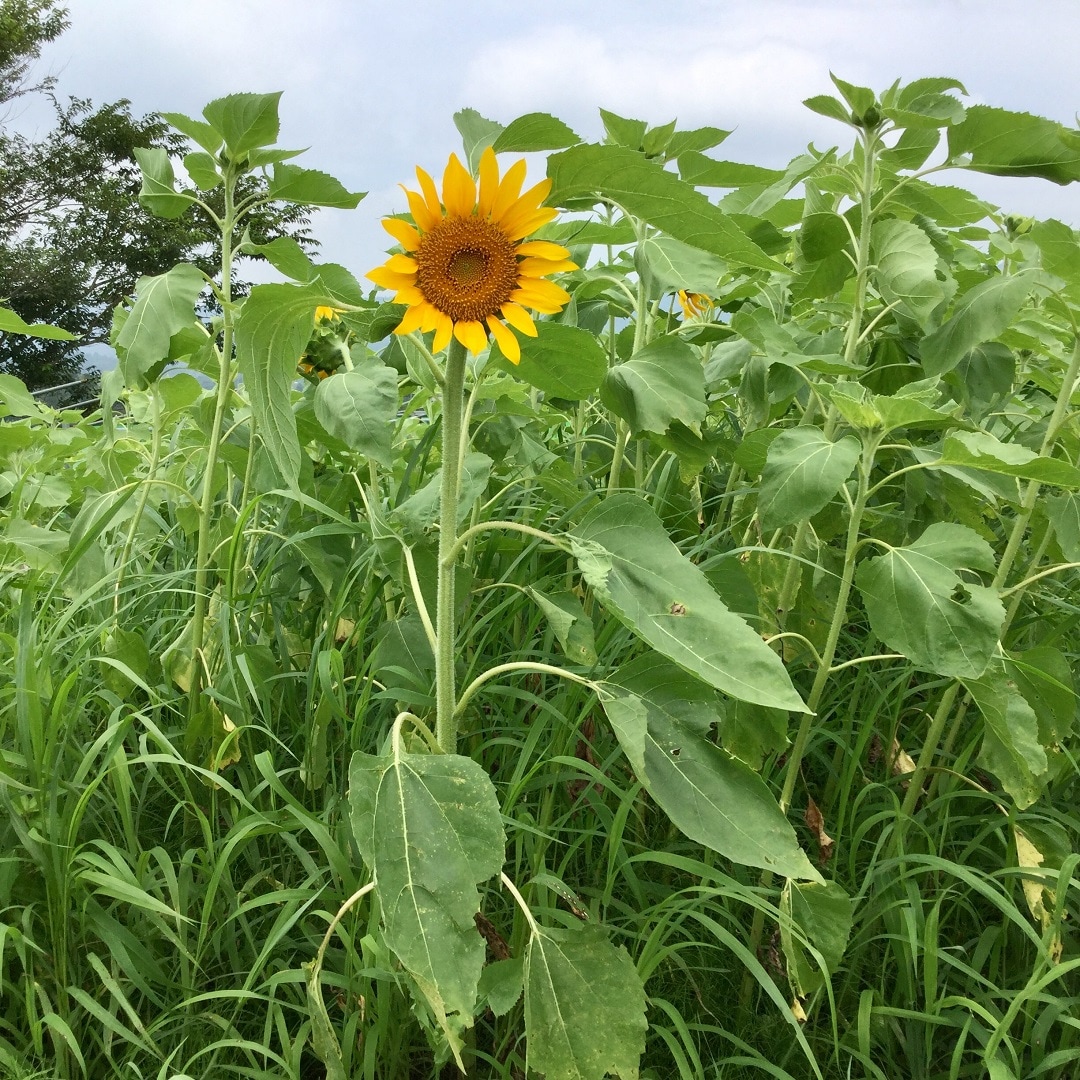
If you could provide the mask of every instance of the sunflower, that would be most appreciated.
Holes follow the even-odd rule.
[[[441,198],[430,175],[417,166],[420,193],[405,189],[414,225],[395,217],[384,219],[383,226],[405,250],[366,275],[374,283],[395,292],[394,301],[408,306],[395,334],[435,330],[434,351],[442,351],[454,337],[474,355],[486,346],[489,332],[511,363],[520,362],[520,345],[510,326],[526,336],[536,336],[536,327],[526,307],[543,314],[555,314],[569,301],[569,293],[544,277],[576,268],[565,248],[549,241],[524,238],[557,215],[556,209],[541,206],[552,185],[549,178],[521,193],[527,165],[523,159],[510,167],[501,179],[495,155],[489,146],[480,157],[478,185],[456,156],[451,155],[444,174]]]
[[[684,313],[684,318],[700,317],[707,313],[714,305],[713,300],[704,294],[682,290],[677,290],[677,299]]]

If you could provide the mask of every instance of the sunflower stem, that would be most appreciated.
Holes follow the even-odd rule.
[[[441,749],[450,755],[456,752],[457,733],[455,675],[455,569],[459,550],[456,545],[463,430],[464,381],[466,358],[466,349],[456,338],[452,338],[447,351],[442,396],[442,457],[440,499],[440,518],[436,626],[436,738]]]

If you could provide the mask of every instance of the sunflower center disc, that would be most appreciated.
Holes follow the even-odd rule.
[[[475,218],[446,217],[423,235],[415,256],[417,263],[417,285],[428,302],[455,321],[484,321],[488,316],[496,314],[518,285],[516,247],[497,224]]]

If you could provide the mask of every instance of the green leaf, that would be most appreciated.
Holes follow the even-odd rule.
[[[778,657],[745,621],[727,609],[702,572],[678,551],[649,504],[633,494],[611,496],[590,511],[571,535],[572,548],[582,573],[604,607],[649,645],[702,680],[736,698],[791,711],[807,711]]]
[[[1036,801],[1044,790],[1043,778],[1047,770],[1046,753],[1039,741],[1038,723],[1033,709],[1009,677],[1000,658],[996,658],[980,678],[964,678],[964,684],[983,716],[985,727],[983,740],[977,760],[978,764],[995,775],[1020,809],[1024,809]]]
[[[1040,250],[1042,266],[1049,273],[1063,280],[1070,292],[1074,295],[1080,292],[1080,243],[1073,228],[1057,220],[1051,219],[1035,223],[1029,234]]]
[[[233,158],[237,158],[258,147],[269,146],[275,142],[279,133],[278,110],[281,92],[268,94],[236,93],[210,102],[203,110],[203,115],[212,127],[222,135],[227,151]]]
[[[1049,646],[1039,646],[1023,651],[1009,654],[1004,662],[1006,673],[1034,711],[1038,724],[1038,741],[1045,747],[1054,747],[1065,742],[1076,724],[1077,700],[1072,669],[1068,659],[1060,650]]]
[[[39,416],[41,412],[41,407],[21,380],[10,374],[0,373],[0,408],[3,416]]]
[[[684,151],[678,155],[679,176],[685,181],[696,186],[724,188],[738,188],[746,185],[767,184],[778,181],[784,174],[780,171],[755,165],[716,160],[700,153]]]
[[[221,183],[223,178],[218,170],[215,159],[211,154],[203,152],[193,152],[186,155],[183,160],[185,168],[193,182],[202,190],[211,190]]]
[[[189,117],[184,114],[176,112],[163,112],[159,114],[168,123],[192,140],[210,155],[215,155],[221,147],[223,140],[221,135],[213,125]]]
[[[930,327],[934,313],[950,297],[946,282],[937,278],[938,256],[926,233],[913,223],[895,219],[877,221],[872,228],[872,260],[875,266],[875,283],[887,303],[896,303],[925,330]]]
[[[624,118],[601,107],[600,112],[607,138],[612,142],[635,151],[641,151],[648,124],[644,121]]]
[[[945,323],[921,342],[922,365],[927,376],[940,375],[954,368],[963,357],[978,345],[997,337],[1007,329],[1036,285],[1034,271],[1023,270],[1011,275],[997,275],[978,284],[962,296],[955,306],[954,312]]]
[[[77,340],[77,336],[61,328],[47,324],[41,323],[27,324],[16,312],[4,307],[0,307],[0,331],[51,340],[66,341],[72,341]]]
[[[885,555],[870,559],[859,567],[856,577],[874,633],[892,649],[907,656],[917,668],[956,678],[979,679],[996,650],[1005,612],[996,591],[961,578],[957,572],[961,567],[992,573],[995,559],[988,543],[966,526],[941,522],[930,525],[912,546],[891,548]]]
[[[276,269],[285,276],[301,283],[310,282],[316,275],[316,268],[301,246],[294,238],[287,236],[279,236],[265,244],[256,244],[245,240],[240,249],[244,254],[261,255]]]
[[[479,1004],[491,1009],[494,1016],[500,1017],[509,1012],[521,996],[524,985],[524,966],[523,957],[518,956],[487,964],[482,971],[478,988]]]
[[[1041,457],[1034,452],[1016,443],[1005,443],[984,432],[956,432],[949,435],[944,444],[941,457],[935,464],[939,466],[960,466],[1072,488],[1080,488],[1080,469],[1063,460]]]
[[[733,132],[710,126],[684,131],[675,131],[669,138],[666,148],[666,156],[668,160],[679,158],[687,154],[696,154],[702,151],[714,148],[724,141]]]
[[[1080,179],[1080,145],[1061,124],[1035,115],[981,105],[969,107],[963,121],[947,130],[950,158],[954,160],[969,155],[965,167],[979,172],[1008,176],[1037,176],[1063,185]]]
[[[347,209],[354,209],[365,196],[366,192],[350,192],[335,178],[323,172],[288,164],[274,165],[273,176],[268,187],[268,193],[271,198],[307,205]]]
[[[357,350],[353,370],[339,373],[320,382],[315,393],[315,412],[318,419],[328,432],[349,446],[389,469],[393,466],[391,447],[392,426],[398,407],[397,374],[376,356]]]
[[[852,110],[861,115],[874,105],[876,100],[873,90],[846,82],[830,72],[830,78]]]
[[[180,217],[193,203],[193,196],[178,194],[175,189],[175,175],[167,151],[161,148],[134,148],[134,154],[141,170],[142,184],[139,196],[139,203],[157,217],[172,219]]]
[[[479,166],[479,161],[484,149],[493,144],[503,130],[503,126],[482,116],[476,109],[464,108],[453,115],[454,123],[462,137],[467,167],[475,176]]]
[[[1069,492],[1045,500],[1043,504],[1047,515],[1054,529],[1056,541],[1068,562],[1080,562],[1080,497]]]
[[[543,928],[534,923],[524,957],[525,987],[526,1068],[550,1080],[603,1080],[609,1073],[630,1080],[637,1076],[640,1057],[644,1052],[647,1023],[645,1016],[646,998],[639,974],[625,948],[612,946],[601,927],[589,923],[573,929]]]
[[[787,961],[788,977],[796,996],[806,997],[823,985],[826,977],[835,974],[841,963],[853,923],[852,901],[838,882],[806,883],[789,880],[785,883],[780,902],[781,915],[780,926],[782,947]],[[825,973],[794,933],[796,926],[825,962]]]
[[[816,95],[802,101],[803,105],[815,113],[837,120],[850,126],[852,122],[851,117],[851,111],[838,99],[829,95]]]
[[[767,256],[727,215],[691,186],[663,168],[660,164],[624,147],[605,145],[579,145],[552,156],[548,161],[548,173],[554,182],[549,201],[559,205],[585,195],[611,199],[629,213],[640,218],[676,239],[710,252],[734,264],[773,271],[785,268]]]
[[[670,237],[662,236],[650,236],[640,243],[637,250],[639,257],[644,259],[649,271],[659,284],[668,290],[679,289],[711,295],[715,293],[719,280],[727,271],[726,263],[714,255]]]
[[[859,439],[849,435],[834,443],[818,428],[800,426],[785,430],[770,444],[758,496],[758,513],[763,529],[770,531],[814,515],[826,506],[839,491],[856,466],[861,453]]]
[[[711,726],[720,722],[721,714],[715,692],[654,652],[625,665],[601,683],[599,698],[640,782],[677,827],[688,837],[738,864],[759,867],[787,876],[817,880],[819,876],[799,846],[794,830],[758,773],[707,737]]]
[[[410,975],[457,1055],[461,1031],[471,1025],[485,949],[473,921],[481,902],[475,886],[501,872],[506,842],[496,790],[481,765],[461,755],[404,754],[397,738],[393,752],[379,758],[356,752],[351,762],[349,796],[353,831],[361,854],[375,880],[382,916],[385,941]]]
[[[663,434],[676,419],[696,433],[707,412],[703,367],[695,350],[675,333],[659,337],[634,354],[626,362],[615,365],[609,370],[600,387],[600,399],[613,412],[627,421],[634,434],[647,431]]]
[[[594,334],[582,329],[561,323],[537,322],[536,328],[538,332],[535,338],[520,336],[521,360],[516,366],[503,356],[496,344],[492,343],[491,356],[499,367],[552,396],[575,402],[589,396],[596,391],[607,370],[607,355]]]
[[[206,282],[202,272],[190,264],[180,263],[163,275],[140,278],[136,288],[137,299],[116,341],[126,384],[137,387],[145,374],[168,356],[171,337],[195,322],[195,303]]]
[[[301,452],[291,400],[291,383],[296,379],[296,366],[311,336],[315,309],[321,305],[332,305],[333,300],[319,284],[308,285],[272,284],[255,286],[245,301],[236,325],[237,355],[240,369],[260,434],[275,466],[285,482],[293,486],[300,476]]]
[[[495,152],[534,152],[561,149],[580,143],[581,139],[562,121],[548,114],[536,112],[523,115],[513,121],[496,136],[493,146]]]
[[[579,599],[569,591],[547,594],[532,586],[526,586],[525,591],[534,602],[540,607],[567,657],[575,663],[590,667],[597,662],[593,623],[585,613]]]

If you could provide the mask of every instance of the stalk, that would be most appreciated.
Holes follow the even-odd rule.
[[[207,584],[209,576],[210,537],[214,503],[214,474],[219,452],[224,418],[232,388],[233,316],[231,300],[231,278],[233,251],[233,233],[236,225],[235,190],[235,175],[231,166],[226,173],[224,188],[225,211],[221,225],[222,245],[221,265],[222,269],[220,297],[223,311],[223,330],[214,415],[207,450],[207,457],[200,503],[198,539],[194,588],[195,605],[192,622],[191,668],[192,672],[189,696],[189,723],[197,714],[202,685],[202,654],[205,642],[205,621],[208,605]]]
[[[448,347],[444,378],[441,425],[442,449],[436,626],[436,738],[441,749],[448,754],[456,753],[457,736],[455,673],[455,569],[457,558],[457,518],[463,438],[463,410],[466,349],[455,337]]]

